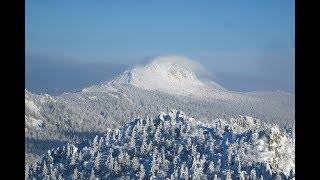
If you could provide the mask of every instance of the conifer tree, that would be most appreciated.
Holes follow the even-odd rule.
[[[217,174],[214,174],[213,180],[218,180],[218,178]]]
[[[252,169],[250,173],[250,179],[252,180],[256,180],[257,179],[256,176],[256,170],[254,169]]]
[[[139,169],[140,165],[139,166],[139,161],[137,157],[134,157],[132,161],[132,168],[136,171]]]
[[[91,169],[91,171],[90,175],[89,180],[96,180],[97,178],[96,177],[93,169]]]
[[[106,163],[106,167],[107,166],[109,170],[113,170],[113,166],[114,162],[113,163],[114,159],[113,158],[112,153],[109,153]]]
[[[140,168],[139,175],[139,179],[142,180],[145,178],[146,173],[143,165],[141,163]]]
[[[72,176],[72,180],[77,180],[78,178],[78,172],[79,174],[77,167],[76,167],[73,172]]]
[[[97,155],[94,161],[94,167],[98,172],[100,170],[101,158],[101,153],[99,152],[97,152]]]
[[[259,180],[264,180],[263,174],[262,176],[261,174]]]
[[[225,179],[228,180],[232,180],[232,178],[230,170],[228,169],[225,173]]]
[[[28,179],[29,177],[29,168],[30,170],[29,165],[26,165],[25,168],[25,179]]]

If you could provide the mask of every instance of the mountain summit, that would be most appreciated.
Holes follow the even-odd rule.
[[[224,89],[216,83],[212,83],[210,86],[204,82],[203,82],[197,77],[197,73],[202,73],[206,70],[199,64],[187,58],[178,56],[163,56],[161,57],[155,58],[152,62],[144,66],[138,66],[129,71],[127,71],[121,76],[115,79],[112,83],[129,84],[139,87],[143,89],[152,90],[157,90],[169,93],[173,93],[183,95],[194,95],[199,93],[204,90],[209,88],[218,89]]]
[[[123,74],[117,77],[113,80],[106,84],[127,84],[131,85],[147,90],[155,90],[171,94],[176,94],[180,95],[187,96],[203,97],[204,95],[207,97],[218,93],[220,98],[222,92],[228,93],[223,87],[216,83],[212,81],[207,81],[199,79],[199,75],[206,73],[206,70],[199,64],[187,58],[179,56],[161,56],[154,59],[149,63],[143,66],[141,65],[135,67],[130,70],[125,71]],[[94,88],[88,88],[90,89],[85,89],[85,91],[89,90],[98,89]]]

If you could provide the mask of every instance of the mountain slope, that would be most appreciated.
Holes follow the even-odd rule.
[[[188,112],[191,116],[204,122],[209,123],[216,118],[224,118],[228,119],[239,115],[250,116],[261,119],[265,122],[274,123],[282,127],[292,127],[295,119],[294,102],[294,95],[283,92],[266,92],[242,93],[229,91],[212,82],[206,82],[198,76],[200,68],[188,61],[167,59],[160,58],[161,61],[157,60],[139,69],[128,71],[111,81],[83,89],[81,92],[73,93],[67,93],[57,96],[52,96],[45,94],[37,95],[26,90],[25,106],[26,134],[26,145],[27,163],[30,160],[29,155],[38,157],[47,150],[65,142],[74,143],[86,139],[90,139],[92,135],[104,133],[106,128],[116,128],[120,127],[124,124],[126,119],[130,118],[134,114],[141,117],[150,116],[154,116],[160,111],[166,111],[169,109],[180,109]],[[158,76],[157,83],[148,84],[154,76]],[[132,76],[129,72],[139,72],[140,74]],[[188,89],[187,84],[192,84],[192,88]],[[168,85],[162,89],[163,85]],[[143,80],[144,77],[149,80]]]
[[[137,66],[127,71],[110,81],[107,81],[100,84],[89,87],[83,89],[82,92],[108,92],[115,85],[130,85],[142,89],[150,91],[157,91],[174,95],[196,98],[202,100],[208,100],[215,101],[213,100],[242,101],[259,101],[266,93],[257,92],[253,93],[250,92],[246,93],[231,91],[224,88],[214,81],[203,78],[203,75],[208,74],[207,70],[202,66],[196,62],[184,57],[176,56],[162,56],[152,60],[149,64]],[[293,94],[277,91],[272,92],[266,92],[270,95],[275,97],[282,96],[290,96],[290,102],[294,101],[294,96]]]
[[[34,166],[26,168],[26,177],[40,179],[46,178],[83,179],[159,179],[221,179],[254,179],[258,178],[269,179],[293,179],[295,172],[294,156],[295,150],[292,132],[283,130],[277,126],[264,123],[251,117],[240,117],[226,121],[218,118],[211,123],[207,124],[188,117],[181,111],[172,110],[169,114],[162,113],[154,119],[134,118],[119,129],[106,129],[105,136],[96,136],[90,144],[82,143],[75,145],[68,144],[62,147],[49,150],[44,158]]]
[[[156,58],[151,62],[144,66],[136,66],[135,68],[126,71],[121,75],[115,78],[111,82],[107,82],[100,86],[94,86],[90,88],[86,88],[83,90],[84,92],[93,91],[103,91],[103,89],[110,84],[123,84],[132,85],[139,88],[147,90],[155,90],[175,95],[190,96],[200,98],[208,98],[212,97],[216,99],[220,99],[227,98],[229,94],[225,89],[218,84],[212,81],[208,82],[204,82],[198,78],[197,73],[202,73],[205,71],[203,67],[195,62],[189,59],[183,57],[175,56],[165,56]]]
[[[159,57],[155,59],[149,64],[143,67],[137,67],[130,71],[125,72],[123,75],[113,81],[113,83],[127,83],[143,89],[150,90],[157,90],[169,93],[173,93],[183,95],[196,95],[211,87],[199,80],[196,74],[190,66],[194,64],[195,67],[197,65],[193,62],[185,58],[173,56],[167,57]],[[222,90],[222,87],[217,84],[215,86],[211,86],[212,89],[217,89]]]
[[[166,94],[174,96],[179,103],[181,99],[194,103],[197,101],[206,102],[208,106],[213,105],[217,107],[215,109],[203,108],[213,111],[220,108],[219,112],[225,111],[223,115],[232,116],[240,114],[244,114],[256,117],[267,121],[276,123],[280,125],[292,126],[294,119],[294,107],[295,99],[293,94],[280,91],[266,92],[250,92],[244,93],[240,92],[230,91],[222,87],[213,81],[209,81],[199,77],[207,73],[204,67],[197,63],[187,58],[176,56],[166,56],[153,59],[154,60],[143,66],[136,66],[135,68],[126,71],[121,75],[109,81],[83,89],[82,93],[86,94],[95,93],[106,93],[118,98],[124,93],[125,97],[132,100],[133,92],[123,93],[123,87],[132,89],[132,91],[143,91],[148,94],[146,91],[162,95]],[[165,105],[174,108],[179,107],[173,107],[168,103]],[[145,103],[143,97],[141,97],[142,103]],[[198,118],[203,118],[194,114],[193,115]],[[153,98],[146,95],[147,98]],[[211,116],[204,118],[213,118]]]

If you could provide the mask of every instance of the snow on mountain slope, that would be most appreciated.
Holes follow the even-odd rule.
[[[151,90],[158,90],[166,92],[173,92],[181,94],[189,94],[197,93],[201,88],[205,88],[207,85],[200,81],[197,77],[191,66],[193,62],[190,60],[185,58],[173,56],[167,57],[160,57],[155,59],[149,64],[143,67],[137,67],[130,71],[125,72],[123,75],[113,81],[115,83],[128,83],[144,89]]]
[[[34,127],[39,130],[40,129],[42,129],[44,125],[44,118],[41,113],[42,112],[43,104],[52,101],[54,102],[55,100],[53,97],[47,94],[39,95],[32,94],[30,91],[26,90],[25,91],[25,121],[26,125],[30,127]],[[26,126],[26,130],[28,129]]]
[[[25,108],[29,109],[30,111],[35,113],[36,114],[40,113],[39,112],[39,108],[33,103],[35,102],[25,99]]]
[[[232,101],[236,103],[250,102],[259,103],[268,103],[269,99],[271,98],[272,103],[278,105],[279,101],[277,99],[284,99],[285,97],[284,103],[289,103],[290,107],[294,102],[294,98],[292,94],[280,91],[272,92],[249,92],[245,93],[232,91],[227,90],[215,82],[207,79],[199,78],[201,74],[206,74],[207,70],[198,63],[188,58],[177,56],[161,56],[154,59],[149,63],[143,66],[137,66],[130,70],[125,71],[123,74],[113,79],[113,80],[89,87],[83,89],[82,92],[86,93],[95,92],[109,92],[115,96],[116,90],[115,85],[129,85],[146,90],[153,91],[158,91],[169,94],[195,98],[206,101],[221,100]]]
[[[147,90],[155,90],[171,94],[196,97],[205,98],[211,97],[217,99],[222,99],[231,98],[232,94],[227,91],[220,85],[212,81],[206,82],[199,79],[197,73],[199,72],[203,73],[205,70],[201,65],[187,58],[178,56],[165,56],[156,58],[150,63],[144,66],[137,66],[130,70],[125,71],[121,76],[117,77],[110,82],[105,83],[99,86],[95,86],[83,89],[83,92],[96,91],[106,91],[110,86],[110,84],[127,84],[131,85]]]

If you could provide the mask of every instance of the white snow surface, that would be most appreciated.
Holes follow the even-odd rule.
[[[111,81],[104,82],[98,85],[94,85],[83,89],[82,93],[105,92],[114,94],[121,93],[115,88],[119,85],[130,85],[147,91],[160,92],[172,95],[176,95],[184,97],[190,97],[201,100],[210,101],[220,100],[224,101],[228,101],[230,100],[237,103],[244,102],[253,102],[260,103],[264,101],[273,101],[278,104],[283,102],[288,103],[294,102],[292,94],[278,91],[274,92],[241,92],[231,91],[226,89],[214,81],[204,78],[206,75],[210,74],[202,65],[188,58],[180,56],[160,56],[153,59],[151,62],[144,65],[138,65],[133,68],[126,71],[121,75],[115,78]]]
[[[35,104],[34,102],[29,100],[25,99],[25,108],[27,108],[31,111],[37,114],[37,112],[38,114],[40,110],[39,109]]]
[[[25,124],[30,127],[34,128],[38,130],[42,129],[45,123],[44,124],[45,119],[41,114],[41,112],[43,109],[42,105],[48,102],[54,102],[56,101],[55,98],[47,94],[45,94],[37,95],[33,94],[27,90],[25,90]],[[27,126],[26,129],[28,129]]]
[[[221,119],[217,119],[212,123],[217,125],[212,127],[216,129],[223,127],[227,127],[231,129],[234,134],[240,134],[252,130],[253,132],[251,137],[252,146],[247,148],[245,153],[242,151],[236,150],[243,161],[249,164],[253,161],[258,162],[265,163],[272,167],[273,169],[277,169],[284,173],[287,176],[289,176],[291,170],[295,171],[295,144],[293,136],[290,136],[276,125],[272,124],[267,124],[262,122],[258,119],[252,117],[246,116],[239,116],[239,118],[233,118],[229,121]],[[238,147],[234,147],[235,149]]]
[[[43,121],[39,119],[35,119],[34,117],[28,116],[25,115],[25,119],[26,125],[33,127],[35,127],[37,129],[41,129],[41,128],[43,125]]]
[[[137,66],[130,70],[125,71],[123,74],[117,77],[110,82],[103,83],[102,85],[94,86],[89,87],[82,90],[82,92],[105,91],[110,91],[112,88],[111,84],[127,84],[131,85],[147,90],[154,90],[176,95],[189,96],[204,98],[211,97],[217,99],[225,99],[232,98],[233,94],[228,91],[221,86],[217,83],[212,81],[206,81],[198,79],[198,74],[207,72],[204,68],[199,64],[192,60],[184,57],[178,56],[161,56],[154,59],[149,64]]]

